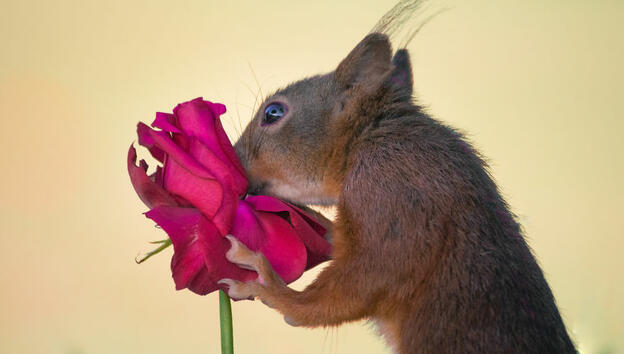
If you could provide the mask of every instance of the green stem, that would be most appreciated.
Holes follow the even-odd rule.
[[[230,298],[228,296],[223,290],[219,290],[219,297],[220,319],[221,341],[221,354],[233,354],[233,333],[232,318]]]

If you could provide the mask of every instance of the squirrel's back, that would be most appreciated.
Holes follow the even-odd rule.
[[[458,132],[429,117],[418,107],[407,101],[389,106],[383,114],[376,118],[359,134],[351,151],[349,171],[346,175],[344,189],[354,189],[359,193],[342,193],[345,197],[338,207],[349,214],[349,227],[364,228],[358,234],[364,237],[351,252],[357,255],[361,267],[375,267],[374,272],[385,274],[374,278],[381,284],[371,284],[371,289],[387,289],[379,298],[376,318],[394,323],[403,353],[415,352],[526,353],[575,353],[575,349],[568,335],[548,285],[522,234],[521,229],[496,187],[483,160]]]

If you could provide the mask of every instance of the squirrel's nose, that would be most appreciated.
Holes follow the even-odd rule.
[[[267,185],[267,183],[261,182],[256,182],[250,181],[248,188],[247,193],[253,195],[262,195]]]

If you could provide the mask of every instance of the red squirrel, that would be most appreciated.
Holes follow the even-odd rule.
[[[576,349],[567,332],[546,280],[522,234],[522,230],[494,182],[483,159],[458,131],[431,117],[412,100],[412,72],[407,49],[400,49],[393,55],[388,35],[376,32],[366,36],[332,72],[307,78],[291,84],[269,96],[261,106],[235,146],[250,180],[249,193],[273,195],[298,205],[335,205],[338,213],[334,222],[326,220],[333,244],[332,261],[304,291],[291,290],[272,269],[265,257],[249,250],[233,236],[228,236],[233,246],[226,256],[230,261],[260,274],[257,281],[245,283],[223,278],[232,298],[257,298],[281,313],[290,325],[310,327],[331,326],[362,319],[373,319],[395,353],[575,353]]]

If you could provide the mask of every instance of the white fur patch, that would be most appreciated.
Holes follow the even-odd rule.
[[[378,335],[384,338],[386,342],[394,354],[398,354],[398,339],[396,336],[397,334],[393,332],[390,326],[386,321],[377,318],[369,320],[374,326]]]
[[[271,194],[283,199],[299,204],[306,205],[335,205],[338,201],[334,198],[320,194],[320,187],[315,183],[286,183],[282,181],[272,181],[269,186],[270,186],[267,191]]]

